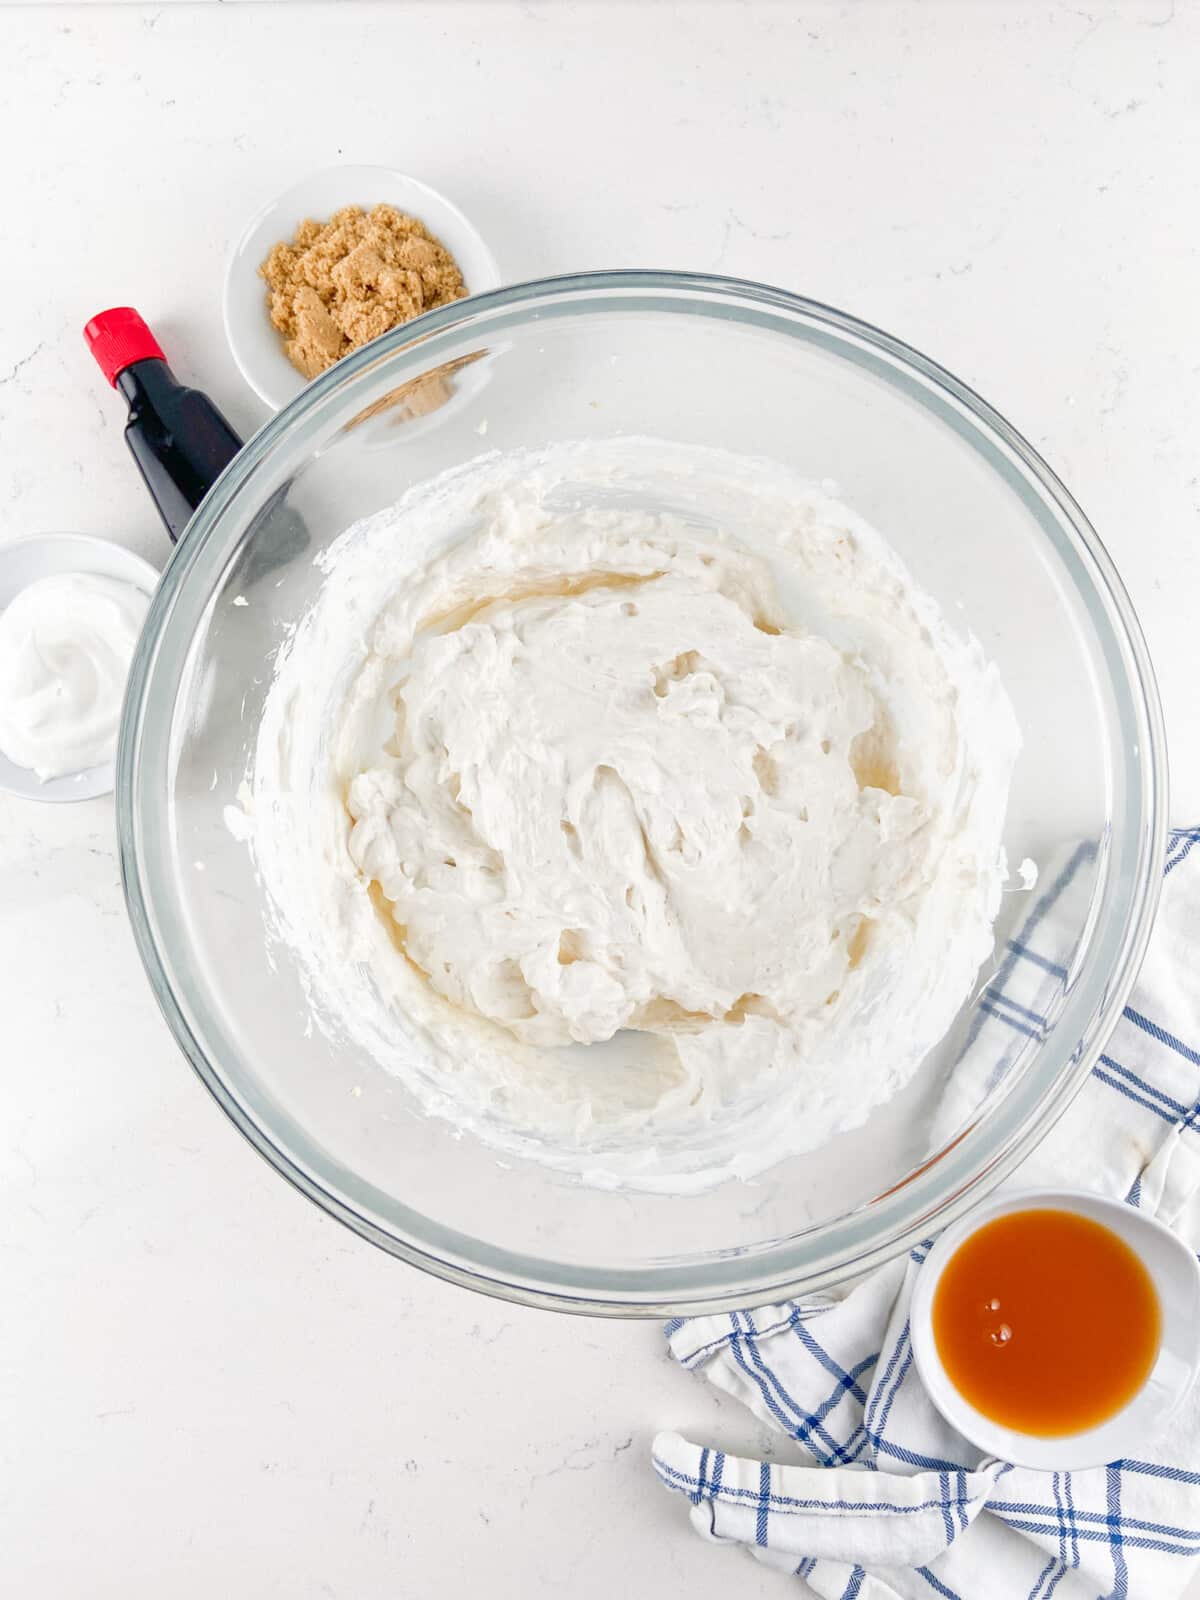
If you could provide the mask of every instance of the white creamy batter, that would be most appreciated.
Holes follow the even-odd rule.
[[[532,1156],[601,1184],[692,1190],[822,1144],[897,1090],[948,1026],[988,951],[1005,868],[1000,836],[1018,733],[1006,695],[976,644],[955,637],[882,539],[824,492],[766,463],[644,439],[486,457],[413,492],[393,510],[349,530],[326,555],[322,594],[280,655],[259,738],[253,778],[253,845],[285,939],[301,959],[317,1019],[401,1076],[424,1107],[512,1152]]]
[[[149,602],[147,596],[128,583],[92,573],[60,573],[38,580],[23,589],[0,614],[0,751],[16,764],[31,770],[42,780],[79,772],[113,759],[127,674]]]

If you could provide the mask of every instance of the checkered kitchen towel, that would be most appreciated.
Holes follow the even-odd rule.
[[[654,1441],[654,1464],[665,1485],[687,1496],[696,1530],[712,1540],[743,1544],[762,1562],[803,1577],[817,1594],[830,1600],[1166,1600],[1180,1593],[1200,1556],[1200,1384],[1163,1437],[1146,1440],[1140,1456],[1087,1472],[1034,1472],[983,1457],[933,1410],[915,1372],[906,1311],[928,1244],[865,1278],[843,1296],[673,1322],[666,1328],[672,1353],[790,1437],[814,1465],[788,1466],[737,1458],[665,1432]],[[1149,953],[1131,1001],[1084,1089],[1011,1184],[1073,1186],[1117,1194],[1158,1216],[1200,1249],[1200,848],[1200,828],[1170,834],[1162,903]],[[1079,925],[1071,901],[1086,894],[1091,846],[1080,846],[1054,874],[1015,937],[985,997],[983,1023],[960,1064],[970,1100],[1006,1050],[1043,1027],[1044,1006],[1065,975],[1055,929]]]

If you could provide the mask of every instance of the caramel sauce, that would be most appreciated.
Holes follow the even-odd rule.
[[[578,597],[597,589],[621,589],[650,584],[665,576],[665,571],[658,570],[642,574],[601,571],[570,576],[538,577],[512,583],[501,591],[472,598],[450,608],[421,619],[416,629],[418,633],[434,632],[449,633],[464,627],[493,605],[516,604],[529,599]]]
[[[1109,1419],[1137,1393],[1153,1368],[1160,1341],[1162,1311],[1151,1277],[1139,1258],[1111,1229],[1078,1214],[1054,1209],[1032,1209],[1004,1215],[983,1226],[960,1246],[943,1269],[932,1303],[934,1341],[946,1375],[966,1400],[993,1421],[1031,1435],[1054,1437],[1082,1431]]]
[[[859,789],[875,788],[897,797],[901,793],[900,779],[892,751],[892,742],[886,729],[874,727],[864,733],[857,734],[851,742],[849,754],[850,763]]]

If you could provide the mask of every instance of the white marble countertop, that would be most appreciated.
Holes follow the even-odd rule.
[[[111,303],[135,303],[159,331],[179,373],[212,393],[246,432],[263,419],[224,347],[218,307],[224,251],[255,208],[308,170],[340,159],[393,163],[445,189],[479,223],[511,279],[598,265],[679,265],[769,279],[854,311],[923,347],[998,404],[1062,473],[1108,542],[1139,609],[1159,672],[1172,744],[1176,820],[1200,817],[1200,754],[1192,670],[1200,599],[1200,301],[1197,61],[1200,11],[1173,0],[1063,6],[1022,0],[759,4],[451,3],[0,9],[0,140],[6,241],[0,262],[0,540],[54,528],[103,533],[162,563],[168,548],[121,443],[122,407],[102,385],[78,334],[88,314]],[[153,1004],[123,916],[109,801],[57,808],[0,801],[0,963],[4,992],[0,1131],[0,1539],[5,1571],[25,1600],[431,1595],[607,1596],[616,1593],[782,1595],[788,1581],[697,1540],[646,1464],[648,1437],[664,1424],[753,1449],[757,1426],[668,1363],[655,1325],[590,1323],[489,1303],[395,1264],[317,1212],[254,1157],[188,1072]]]

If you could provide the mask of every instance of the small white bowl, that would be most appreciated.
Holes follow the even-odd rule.
[[[236,363],[247,383],[267,405],[278,411],[298,395],[308,382],[288,361],[281,338],[269,319],[266,284],[257,271],[275,243],[290,240],[306,217],[324,222],[343,206],[390,204],[422,221],[458,261],[469,295],[497,288],[501,279],[494,257],[473,225],[449,200],[425,184],[394,169],[365,165],[328,168],[309,177],[268,205],[251,222],[230,254],[226,272],[223,308],[226,335]]]
[[[910,1310],[910,1327],[917,1368],[934,1405],[952,1426],[987,1453],[1023,1467],[1045,1470],[1076,1470],[1106,1464],[1129,1454],[1141,1454],[1187,1395],[1200,1367],[1200,1263],[1184,1242],[1164,1224],[1130,1206],[1081,1191],[1047,1189],[1007,1194],[974,1210],[940,1236],[919,1273]],[[1095,1428],[1063,1436],[1042,1437],[1006,1428],[975,1409],[952,1384],[940,1360],[932,1327],[932,1302],[943,1269],[965,1240],[995,1218],[1030,1209],[1056,1209],[1082,1215],[1112,1230],[1133,1250],[1150,1274],[1159,1298],[1162,1318],[1161,1341],[1158,1357],[1144,1385],[1123,1408]]]
[[[79,534],[43,534],[0,544],[0,613],[5,609],[20,591],[41,578],[64,573],[88,573],[127,582],[149,596],[157,586],[159,574],[153,566],[135,553],[105,539]],[[88,800],[111,792],[114,785],[114,765],[112,761],[72,774],[41,781],[33,771],[15,764],[0,752],[0,790],[25,799],[55,803]]]

